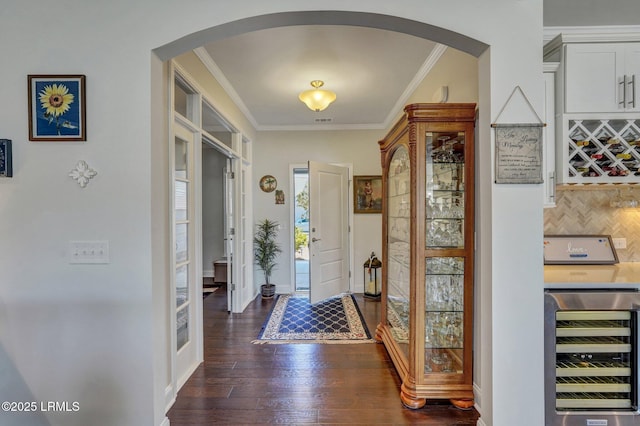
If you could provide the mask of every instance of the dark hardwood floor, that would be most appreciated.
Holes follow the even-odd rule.
[[[175,403],[168,414],[172,426],[221,424],[229,425],[281,424],[328,425],[351,424],[380,425],[475,425],[478,417],[476,410],[462,411],[445,404],[432,403],[419,410],[406,409],[401,403],[399,397],[400,381],[395,369],[382,344],[253,344],[273,304],[273,300],[255,299],[242,314],[228,314],[226,310],[226,292],[223,288],[204,299],[204,361],[179,392]],[[379,302],[367,300],[360,295],[355,296],[373,336],[379,317]]]

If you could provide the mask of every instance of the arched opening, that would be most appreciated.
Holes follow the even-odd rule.
[[[456,32],[424,23],[394,16],[361,12],[339,11],[298,11],[261,15],[230,22],[193,33],[153,50],[163,62],[186,51],[194,49],[208,42],[248,32],[277,27],[297,25],[341,25],[362,26],[399,32],[426,39],[452,47],[477,57],[481,55],[489,46],[482,42]]]
[[[386,15],[358,12],[323,11],[313,12],[290,12],[271,14],[252,17],[226,23],[190,34],[158,48],[153,51],[161,61],[167,61],[183,53],[197,48],[209,42],[249,32],[271,28],[298,25],[331,25],[362,26],[398,32],[433,41],[452,47],[476,57],[480,56],[488,49],[488,45],[456,32],[417,21]]]

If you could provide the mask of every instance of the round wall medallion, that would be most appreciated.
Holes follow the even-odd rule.
[[[271,192],[275,190],[277,186],[277,182],[276,178],[270,175],[264,175],[260,180],[259,185],[262,191],[267,192]]]

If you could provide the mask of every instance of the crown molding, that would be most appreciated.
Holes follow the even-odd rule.
[[[559,60],[559,53],[560,49],[564,44],[571,43],[607,43],[630,42],[640,42],[640,26],[632,25],[634,26],[592,26],[570,27],[545,27],[543,31],[544,36],[543,57],[546,60]]]
[[[640,41],[640,26],[636,25],[620,25],[616,26],[600,26],[544,27],[543,32],[544,43],[546,44],[561,36],[564,42],[621,42]]]
[[[436,45],[425,61],[412,80],[403,93],[399,98],[383,123],[382,128],[390,128],[395,122],[398,116],[403,110],[403,109],[411,95],[415,92],[424,79],[431,71],[436,64],[447,49],[447,46],[442,44],[436,44]]]
[[[282,132],[291,131],[329,131],[352,130],[386,130],[385,125],[381,123],[379,124],[373,123],[371,124],[314,124],[292,125],[264,125],[260,126],[259,131],[278,131]]]
[[[196,55],[201,61],[207,69],[223,88],[223,89],[232,100],[234,104],[238,107],[255,129],[259,130],[259,125],[229,81],[227,79],[222,71],[211,57],[204,47],[199,47],[193,50]]]

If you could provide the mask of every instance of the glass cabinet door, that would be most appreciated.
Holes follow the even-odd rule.
[[[426,300],[425,331],[425,373],[462,373],[464,362],[463,350],[464,346],[464,257],[431,257],[426,259]]]
[[[429,254],[426,258],[425,295],[425,348],[424,369],[425,373],[462,373],[464,362],[464,322],[465,220],[465,137],[464,132],[427,132],[426,137],[426,248]]]
[[[427,146],[426,177],[427,181],[426,206],[427,217],[426,230],[426,242],[427,248],[460,248],[464,247],[464,180],[464,133],[444,133],[428,132],[426,138]]]
[[[410,184],[410,170],[409,153],[405,146],[400,146],[394,153],[389,164],[387,198],[387,246],[388,260],[387,283],[387,321],[393,338],[408,358],[409,328],[410,311],[409,306],[410,284],[410,198],[411,191]]]

